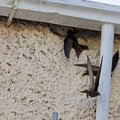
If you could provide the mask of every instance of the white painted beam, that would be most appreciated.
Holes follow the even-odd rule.
[[[101,58],[103,55],[103,62],[101,72],[99,87],[98,91],[100,92],[100,96],[97,99],[97,107],[96,116],[96,120],[108,120],[109,106],[110,89],[111,81],[111,73],[112,57],[113,49],[114,33],[114,26],[111,24],[106,23],[102,25],[101,43],[101,49],[100,54]]]
[[[110,5],[102,3],[94,2],[86,0],[19,0],[14,17],[16,18],[29,20],[36,21],[44,22],[62,25],[64,26],[68,26],[82,28],[94,30],[101,30],[101,27],[103,23],[112,23],[116,27],[116,31],[115,32],[119,34],[120,32],[120,6],[112,5]],[[6,16],[10,16],[9,15],[13,6],[13,1],[15,0],[0,0],[0,15]]]

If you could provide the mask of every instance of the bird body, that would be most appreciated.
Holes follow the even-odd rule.
[[[90,95],[90,97],[95,97],[101,94],[97,91],[96,91],[85,90],[80,92],[88,94],[87,95],[87,99]]]
[[[91,97],[95,97],[99,95],[101,94],[98,92],[98,90],[99,82],[101,70],[103,59],[103,58],[102,56],[101,63],[99,69],[97,73],[97,75],[94,82],[94,79],[93,72],[90,60],[88,56],[87,55],[87,60],[88,70],[90,78],[90,84],[89,88],[83,91],[80,92],[85,93],[86,93],[88,98],[90,96]]]
[[[67,36],[64,41],[64,52],[67,59],[70,58],[70,54],[72,47],[75,51],[77,56],[78,59],[79,57],[81,52],[84,50],[88,49],[88,46],[82,45],[79,44],[77,40],[77,38],[75,38],[72,30],[68,30],[67,32]]]

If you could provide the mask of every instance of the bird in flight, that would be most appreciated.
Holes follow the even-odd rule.
[[[83,45],[79,44],[77,39],[74,35],[73,31],[72,30],[68,30],[67,32],[67,36],[64,40],[64,52],[67,59],[71,58],[70,57],[70,53],[72,48],[74,49],[77,56],[78,59],[80,55],[80,53],[84,50],[88,50],[88,46]]]
[[[117,51],[114,55],[112,59],[112,66],[111,71],[112,73],[115,69],[117,65],[119,58],[119,51]],[[87,64],[75,64],[75,66],[78,66],[87,68],[85,72],[84,72],[82,76],[90,74],[88,72],[88,68]],[[93,70],[93,75],[96,76],[99,69],[99,66],[91,65]]]
[[[87,55],[87,60],[88,70],[90,78],[90,84],[89,88],[83,91],[80,92],[88,94],[87,95],[87,99],[90,95],[90,97],[95,97],[101,94],[98,92],[99,82],[101,71],[103,59],[103,56],[101,59],[101,63],[99,69],[97,73],[97,75],[94,81],[93,71],[89,57]]]

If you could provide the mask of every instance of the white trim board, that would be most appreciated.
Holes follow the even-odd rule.
[[[14,18],[30,20],[35,21],[45,22],[50,23],[57,24],[65,26],[68,26],[82,28],[101,31],[101,25],[104,23],[111,23],[115,25],[115,33],[120,33],[120,6],[105,4],[106,3],[101,3],[84,0],[19,0],[16,12],[15,13]],[[5,16],[9,16],[12,7],[13,0],[0,0],[0,15]]]

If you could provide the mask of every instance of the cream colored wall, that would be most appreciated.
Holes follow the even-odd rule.
[[[89,77],[82,77],[82,73],[83,73],[85,69],[74,66],[74,63],[86,63],[86,55],[89,55],[92,63],[98,66],[99,62],[100,37],[93,38],[89,38],[87,42],[82,39],[79,39],[79,42],[85,45],[88,45],[90,50],[83,52],[78,61],[73,50],[72,50],[70,59],[66,60],[63,49],[63,42],[64,38],[56,35],[51,32],[48,27],[43,27],[38,23],[15,20],[9,28],[5,27],[6,19],[1,19],[0,22],[0,120],[42,120],[43,117],[47,120],[52,120],[52,113],[55,111],[59,113],[59,117],[65,120],[95,120],[96,98],[91,98],[87,99],[85,94],[78,92],[87,88],[89,84]],[[117,114],[117,110],[120,105],[120,73],[119,75],[120,67],[120,60],[116,69],[113,74],[111,86],[110,109],[109,116],[110,120],[116,120],[120,119]],[[118,48],[119,40],[115,40],[114,53]]]

